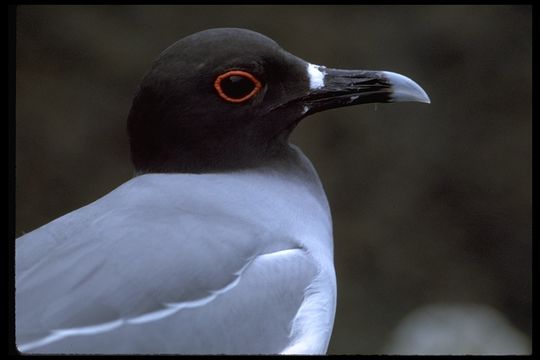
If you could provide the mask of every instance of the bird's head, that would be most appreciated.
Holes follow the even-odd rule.
[[[288,136],[301,119],[311,114],[333,108],[368,103],[382,103],[408,101],[429,103],[429,98],[422,88],[409,78],[392,72],[356,70],[339,70],[311,64],[289,53],[268,37],[249,30],[232,28],[219,28],[199,32],[181,39],[162,52],[144,78],[136,95],[128,119],[128,128],[134,165],[139,172],[211,172],[245,168],[277,159],[285,153],[288,146]]]

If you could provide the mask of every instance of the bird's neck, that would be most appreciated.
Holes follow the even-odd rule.
[[[202,141],[194,143],[189,139],[170,141],[162,141],[158,143],[145,143],[141,144],[136,141],[131,140],[131,153],[133,163],[138,174],[153,173],[193,173],[197,174],[210,173],[220,173],[251,169],[277,167],[281,168],[291,167],[298,162],[297,151],[293,149],[285,137],[269,144],[258,143],[254,141],[250,144],[234,142],[223,139],[206,143]]]

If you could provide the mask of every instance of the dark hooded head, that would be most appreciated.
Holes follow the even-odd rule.
[[[223,28],[203,31],[181,39],[162,52],[144,78],[136,95],[128,119],[128,128],[133,162],[138,172],[213,172],[252,167],[287,155],[288,136],[301,119],[312,113],[332,108],[372,102],[416,101],[430,102],[425,92],[411,80],[398,74],[378,71],[340,70],[313,65],[283,50],[276,42],[258,33],[243,29]]]

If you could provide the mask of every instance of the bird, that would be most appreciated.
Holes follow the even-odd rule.
[[[330,340],[336,308],[336,277],[334,268],[332,221],[328,200],[314,166],[298,147],[290,143],[289,135],[304,117],[329,109],[368,103],[431,102],[425,91],[410,78],[390,71],[346,70],[312,64],[284,50],[274,40],[257,32],[239,28],[212,28],[188,35],[162,51],[142,79],[135,93],[126,124],[135,176],[102,197],[17,238],[15,260],[15,304],[16,346],[22,354],[326,354]]]

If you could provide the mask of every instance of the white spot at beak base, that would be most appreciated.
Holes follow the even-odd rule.
[[[324,81],[325,73],[322,71],[320,66],[312,64],[308,64],[307,69],[307,71],[310,83],[310,89],[313,89],[311,90],[322,88],[324,85]]]

